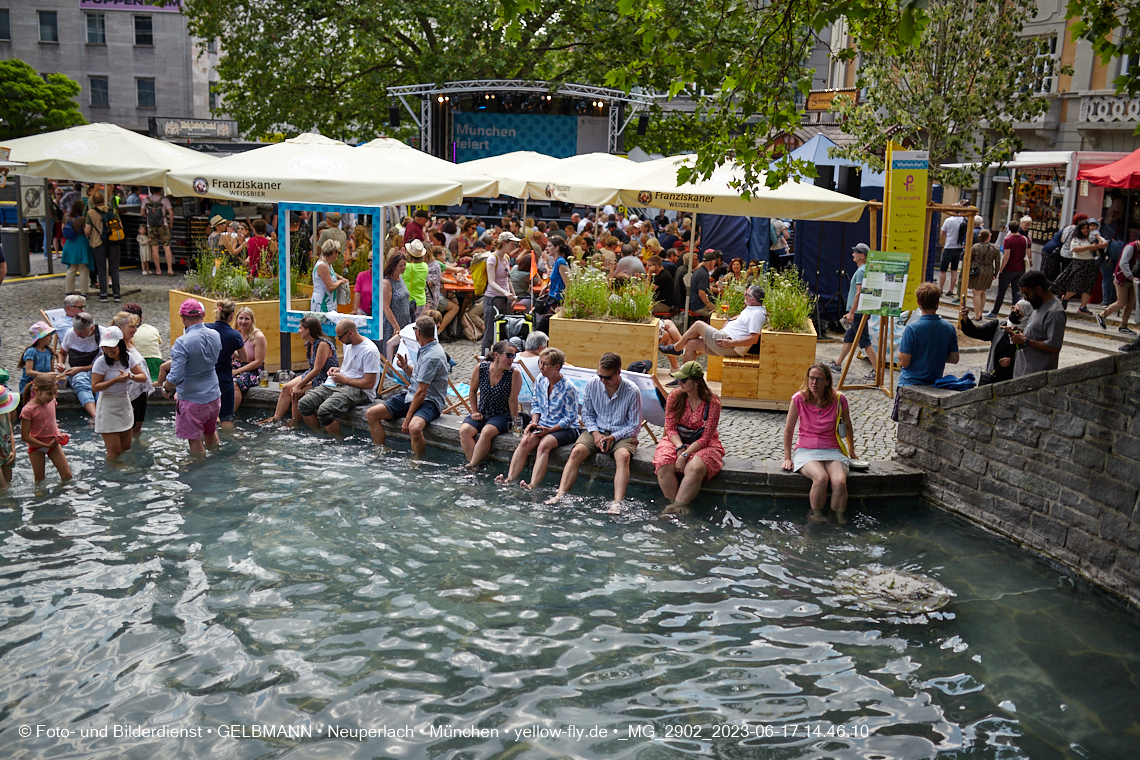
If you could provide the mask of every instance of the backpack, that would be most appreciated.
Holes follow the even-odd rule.
[[[959,247],[965,247],[966,237],[969,220],[965,217],[961,217],[961,219],[958,233]]]
[[[160,198],[157,202],[151,196],[145,204],[146,224],[148,228],[157,228],[165,225],[165,217],[163,205]]]
[[[125,239],[125,232],[120,218],[116,212],[112,210],[107,212],[99,212],[103,221],[103,231],[101,235],[104,242],[118,242]]]
[[[70,221],[61,225],[61,235],[66,240],[72,240],[76,239],[76,232],[71,222]]]
[[[474,289],[474,297],[481,297],[487,289],[487,277],[486,266],[488,258],[492,255],[488,252],[479,252],[472,259],[469,271]]]
[[[1060,256],[1067,259],[1071,259],[1073,255],[1071,251],[1072,242],[1079,225],[1071,225],[1062,231],[1062,243],[1060,252]]]

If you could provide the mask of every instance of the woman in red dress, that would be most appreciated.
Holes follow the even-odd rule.
[[[691,503],[697,495],[703,483],[716,475],[722,468],[725,451],[719,439],[717,430],[722,403],[710,390],[704,379],[704,370],[697,361],[689,361],[672,375],[681,383],[667,398],[665,420],[665,435],[656,448],[653,462],[662,493],[671,501],[662,514],[687,514],[691,512]]]

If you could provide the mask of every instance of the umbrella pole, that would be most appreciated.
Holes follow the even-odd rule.
[[[685,316],[684,320],[685,330],[689,325],[689,313],[691,278],[691,274],[695,269],[696,263],[693,254],[695,247],[695,222],[693,228],[690,232],[689,250],[690,274],[690,284],[684,288],[685,294],[685,300],[683,306]]]

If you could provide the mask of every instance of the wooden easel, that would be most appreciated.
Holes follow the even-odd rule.
[[[875,377],[874,383],[849,385],[845,383],[850,367],[858,352],[860,340],[866,328],[870,315],[862,314],[853,343],[853,347],[847,356],[837,386],[837,390],[872,389],[879,389],[889,398],[894,398],[894,323],[889,317],[879,316],[878,344],[874,369]],[[870,216],[870,248],[876,251],[878,244],[878,213],[883,204],[876,202],[868,202]],[[884,368],[888,368],[890,379],[885,383]]]

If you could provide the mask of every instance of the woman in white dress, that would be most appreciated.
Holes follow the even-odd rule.
[[[122,330],[117,327],[109,327],[104,332],[100,342],[101,354],[96,358],[91,371],[92,390],[99,394],[96,406],[95,423],[95,432],[102,435],[109,460],[114,460],[123,452],[130,449],[135,418],[134,411],[128,393],[128,384],[132,381],[139,383],[149,382],[145,361],[135,352],[133,356],[127,349]]]

